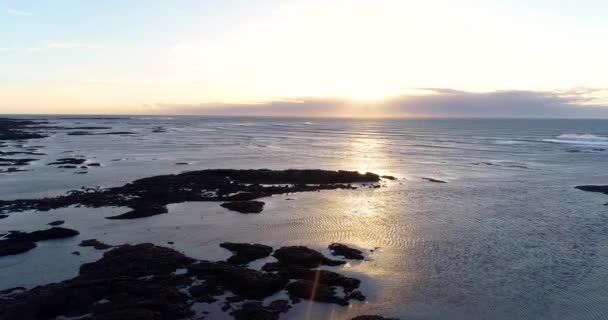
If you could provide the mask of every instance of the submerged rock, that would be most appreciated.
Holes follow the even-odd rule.
[[[10,232],[6,237],[8,240],[15,241],[30,241],[34,242],[54,239],[58,239],[72,237],[80,234],[78,231],[66,228],[58,227],[54,227],[49,229],[30,232],[29,233],[25,232],[15,231]]]
[[[54,221],[47,224],[51,226],[56,226],[61,225],[65,223],[65,221],[61,220],[56,220],[58,221]]]
[[[439,183],[448,183],[445,181],[432,178],[424,177],[421,179],[426,180],[430,182]]]
[[[83,240],[79,245],[79,246],[84,247],[92,247],[97,250],[103,250],[111,248],[112,246],[99,241],[96,239],[91,239],[87,240]]]
[[[54,162],[47,164],[50,165],[74,165],[74,169],[76,166],[76,165],[80,165],[84,163],[86,160],[87,159],[79,158],[62,158],[58,159]]]
[[[340,305],[348,305],[348,299],[344,297],[339,297],[336,293],[336,289],[327,285],[308,280],[297,280],[299,281],[292,282],[287,286],[287,290],[292,300],[297,301],[301,299],[309,300],[328,303],[332,303]]]
[[[233,201],[229,202],[221,203],[221,206],[229,210],[234,211],[245,214],[250,213],[258,213],[263,212],[264,202],[256,201]]]
[[[364,256],[362,255],[362,251],[352,248],[349,247],[345,245],[337,243],[332,243],[328,248],[330,249],[333,255],[337,256],[341,256],[347,259],[351,259],[360,260],[364,259]]]
[[[591,192],[595,192],[599,193],[608,194],[608,185],[580,185],[582,186],[577,186],[574,188],[584,191]]]
[[[315,268],[322,265],[335,266],[346,263],[343,261],[333,260],[326,257],[318,251],[302,246],[290,246],[278,249],[272,254],[281,264],[288,265],[297,265],[308,268]]]
[[[269,246],[258,244],[236,243],[230,243],[226,242],[220,244],[220,247],[224,248],[234,253],[234,255],[227,259],[228,264],[243,265],[247,264],[250,262],[259,259],[267,257],[272,253],[273,249]]]
[[[106,219],[120,220],[123,219],[134,219],[147,217],[161,214],[168,213],[168,209],[164,206],[159,204],[152,203],[150,204],[141,205],[133,210],[117,216],[106,217]]]
[[[0,240],[0,256],[14,255],[26,252],[35,248],[36,244],[35,242],[40,241],[72,237],[77,235],[80,233],[74,230],[58,227],[53,227],[53,228],[45,230],[30,232],[31,233],[16,231],[12,231],[6,235],[4,240]]]

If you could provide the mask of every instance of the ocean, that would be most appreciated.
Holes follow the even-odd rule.
[[[264,198],[265,210],[258,215],[243,215],[225,210],[216,203],[190,202],[170,205],[168,214],[133,220],[108,220],[103,217],[124,212],[124,208],[69,208],[40,212],[14,213],[0,221],[0,234],[10,230],[32,231],[42,229],[51,221],[61,220],[81,233],[81,238],[41,242],[36,249],[20,255],[0,257],[0,290],[17,286],[29,287],[74,278],[81,264],[97,260],[104,252],[81,250],[79,257],[71,254],[81,239],[96,238],[110,244],[151,242],[162,246],[173,241],[173,248],[199,259],[225,259],[230,253],[217,246],[224,241],[260,243],[273,246],[304,245],[321,250],[336,241],[369,251],[365,262],[350,262],[338,270],[363,280],[362,289],[368,300],[345,307],[318,303],[300,303],[283,316],[287,319],[346,319],[362,313],[392,316],[404,319],[605,319],[608,312],[608,211],[608,196],[574,189],[576,185],[608,184],[608,120],[472,119],[401,119],[371,120],[300,118],[152,116],[105,117],[43,116],[55,127],[108,127],[105,131],[133,133],[106,135],[68,135],[66,129],[48,129],[49,137],[22,142],[8,141],[2,152],[28,148],[43,153],[22,172],[0,173],[0,201],[55,196],[80,187],[113,187],[148,176],[214,168],[257,169],[317,168],[335,170],[354,170],[398,177],[383,182],[383,187],[301,193]],[[102,166],[88,168],[85,175],[47,164],[61,157],[81,156]],[[213,319],[232,319],[229,315],[218,312]],[[424,178],[446,181],[437,184]]]

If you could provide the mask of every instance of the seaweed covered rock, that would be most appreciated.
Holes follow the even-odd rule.
[[[346,263],[343,261],[333,260],[326,257],[321,253],[315,250],[302,246],[288,246],[276,250],[273,255],[281,264],[288,265],[297,265],[309,268],[315,268],[322,265],[335,266]]]
[[[272,247],[260,244],[234,243],[225,242],[220,244],[220,247],[224,248],[234,253],[234,255],[227,259],[228,264],[243,265],[247,264],[250,262],[259,259],[267,257],[271,254],[273,250]]]
[[[221,206],[229,210],[234,211],[245,214],[250,213],[258,213],[263,212],[264,202],[256,201],[233,201],[229,202],[221,203]]]
[[[361,251],[357,249],[351,248],[343,244],[336,243],[332,243],[328,248],[329,248],[334,256],[341,256],[347,259],[360,260],[364,259],[364,256],[362,255],[362,251]]]
[[[218,288],[223,288],[248,299],[259,299],[267,297],[283,289],[289,280],[278,275],[259,271],[242,267],[235,266],[225,263],[219,262],[201,261],[188,267],[188,275],[197,277],[198,279],[205,280],[206,286],[215,290]]]
[[[4,240],[0,240],[0,256],[13,255],[23,253],[35,248],[36,246],[36,242],[41,241],[73,237],[79,234],[79,232],[75,230],[59,227],[53,227],[53,228],[31,232],[11,231],[6,235]]]

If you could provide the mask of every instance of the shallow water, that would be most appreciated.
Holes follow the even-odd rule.
[[[196,258],[223,259],[230,254],[217,246],[222,241],[256,242],[276,246],[295,244],[324,249],[330,242],[341,242],[366,249],[379,249],[368,253],[368,261],[347,265],[342,271],[362,279],[367,301],[346,307],[301,303],[290,311],[287,318],[344,319],[358,314],[374,313],[411,319],[604,319],[608,311],[608,221],[608,196],[575,190],[574,186],[584,184],[608,184],[608,121],[582,120],[351,120],[260,118],[135,117],[118,119],[53,119],[55,125],[74,126],[110,126],[112,131],[134,131],[136,135],[67,136],[64,131],[53,132],[50,138],[28,141],[28,146],[43,146],[40,151],[48,154],[21,172],[0,175],[1,199],[28,198],[60,194],[84,186],[115,186],[146,176],[209,168],[313,168],[369,171],[396,176],[399,180],[383,182],[384,188],[314,192],[265,198],[266,208],[260,215],[243,215],[225,210],[216,203],[183,203],[169,206],[170,214],[129,221],[107,220],[103,217],[124,212],[122,208],[69,208],[40,213],[30,212],[16,213],[0,221],[0,233],[9,230],[37,230],[54,220],[67,220],[65,226],[82,232],[78,238],[38,243],[38,248],[22,255],[0,258],[0,289],[21,285],[28,287],[75,277],[80,264],[98,259],[102,252],[76,246],[82,239],[95,238],[111,244],[150,242],[174,247]],[[80,154],[103,167],[90,167],[85,174],[45,165],[55,159]],[[448,181],[444,184],[425,181],[423,176]],[[166,132],[151,132],[158,127],[166,128]],[[69,254],[80,250],[80,257]]]

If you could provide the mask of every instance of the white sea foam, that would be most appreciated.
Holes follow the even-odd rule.
[[[599,136],[591,134],[563,134],[553,139],[543,139],[542,141],[546,142],[559,143],[569,144],[588,145],[604,145],[602,146],[608,145],[608,137]]]

